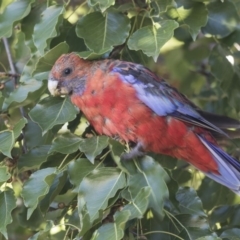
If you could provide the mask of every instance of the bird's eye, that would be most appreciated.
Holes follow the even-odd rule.
[[[69,75],[72,71],[72,69],[71,68],[68,68],[64,69],[63,73],[64,71],[64,75]]]

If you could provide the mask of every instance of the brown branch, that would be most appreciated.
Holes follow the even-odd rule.
[[[12,57],[9,45],[7,38],[2,38],[3,42],[6,52],[10,68],[11,72],[10,74],[12,75],[14,80],[14,83],[15,89],[18,83],[18,78],[19,74],[16,71],[15,66],[14,66]],[[22,130],[23,140],[23,148],[24,152],[27,152],[27,149],[25,141],[25,134]],[[22,117],[26,117],[24,116],[26,115],[24,110],[23,107],[20,107],[20,112]]]

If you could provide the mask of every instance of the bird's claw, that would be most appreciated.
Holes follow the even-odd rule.
[[[134,158],[141,157],[145,155],[145,152],[144,152],[141,144],[139,142],[131,151],[127,153],[123,153],[121,156],[121,160],[124,161],[130,160]]]

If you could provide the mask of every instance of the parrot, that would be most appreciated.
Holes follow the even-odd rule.
[[[143,156],[149,152],[168,155],[178,159],[183,159],[201,171],[210,178],[240,195],[240,162],[222,149],[217,141],[218,136],[229,138],[227,132],[223,130],[225,125],[220,116],[219,127],[216,121],[217,117],[213,114],[202,111],[175,88],[159,77],[143,65],[114,59],[91,60],[83,60],[77,53],[64,54],[59,57],[50,71],[48,79],[48,87],[50,94],[54,96],[69,95],[72,103],[79,108],[99,135],[105,135],[115,139],[119,139],[132,144],[131,151],[121,154],[121,160],[128,160]],[[239,121],[228,117],[222,117],[223,120],[229,120],[240,127]]]

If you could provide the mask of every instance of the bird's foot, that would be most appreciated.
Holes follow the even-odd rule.
[[[143,147],[141,143],[138,143],[135,147],[131,149],[131,151],[127,153],[123,153],[121,156],[121,160],[123,161],[130,160],[134,158],[141,157],[145,155],[145,153],[143,149]]]

